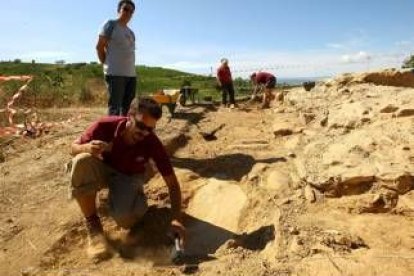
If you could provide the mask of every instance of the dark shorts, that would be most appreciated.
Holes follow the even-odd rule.
[[[276,77],[272,77],[265,85],[265,88],[270,89],[272,89],[276,87],[276,83],[277,83]]]

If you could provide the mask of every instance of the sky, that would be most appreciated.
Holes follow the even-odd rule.
[[[228,58],[234,75],[244,77],[256,70],[270,71],[281,77],[303,77],[328,76],[344,72],[373,70],[378,68],[399,67],[404,59],[414,51],[414,32],[413,23],[414,1],[409,0],[226,0],[136,0],[137,10],[130,24],[131,29],[136,33],[137,43],[136,55],[138,64],[166,67],[202,74],[209,74],[215,71],[222,57]],[[117,0],[68,0],[64,1],[48,0],[1,0],[0,23],[2,27],[0,38],[0,60],[11,60],[19,58],[25,61],[52,62],[63,60],[70,62],[84,62],[97,61],[95,49],[99,29],[107,19],[116,18]]]

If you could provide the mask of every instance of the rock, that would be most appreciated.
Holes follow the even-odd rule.
[[[238,229],[239,219],[243,209],[247,201],[247,197],[238,184],[234,182],[214,180],[210,180],[207,184],[197,191],[193,199],[189,204],[187,211],[188,214],[202,221],[211,223],[213,225],[221,227],[230,231],[237,231]]]
[[[349,173],[342,175],[342,179],[341,183],[342,185],[351,186],[357,186],[362,184],[371,183],[375,181],[375,176],[373,172],[368,169],[364,171],[363,167],[358,169],[352,169]],[[358,172],[355,171],[359,170],[358,171]]]
[[[312,122],[316,117],[316,115],[312,113],[302,113],[301,116],[300,116],[303,123],[304,124],[306,125]]]
[[[324,235],[322,238],[321,243],[326,246],[331,248],[337,251],[351,252],[351,250],[353,250],[361,248],[369,248],[366,244],[359,236],[355,236],[348,233],[344,233],[337,231],[324,231],[323,234]]]
[[[371,119],[366,117],[362,118],[361,119],[361,123],[370,123],[371,121]]]
[[[304,190],[304,195],[306,199],[307,200],[311,203],[317,202],[316,201],[316,196],[313,188],[309,185],[307,185]]]
[[[294,235],[299,235],[300,233],[300,231],[296,228],[298,227],[291,226],[293,227],[289,227],[288,232],[289,230],[289,234]]]
[[[33,159],[36,160],[40,160],[42,157],[43,156],[39,153],[35,153],[33,156]]]
[[[289,249],[289,251],[295,254],[301,255],[300,254],[302,253],[303,249],[303,240],[298,236],[294,236],[291,242]]]
[[[247,179],[251,181],[252,180],[263,175],[265,171],[269,168],[269,165],[264,163],[258,163],[256,164],[255,164],[251,171],[249,173],[247,177]]]
[[[292,125],[287,123],[278,123],[280,124],[275,124],[273,127],[273,132],[276,137],[284,136],[288,136],[293,134],[294,133]]]
[[[343,90],[342,88],[339,92],[340,94],[345,95],[350,95],[351,93],[351,91],[349,89],[345,88]]]
[[[234,234],[239,234],[239,223],[247,203],[247,197],[237,182],[227,181],[222,181],[210,179],[205,185],[196,192],[193,198],[189,203],[186,212],[191,218],[186,225],[187,229],[188,237],[186,245],[186,250],[189,255],[197,255],[214,254],[218,247],[223,244],[228,240],[234,238]],[[203,233],[202,237],[199,233]]]
[[[320,124],[322,127],[326,127],[328,123],[328,116],[325,116],[320,122]]]
[[[288,152],[288,157],[292,158],[296,158],[297,157],[295,153],[291,152],[289,154]]]
[[[391,211],[391,210],[397,206],[398,201],[398,197],[397,193],[390,191],[386,191],[381,193],[374,196],[371,202],[368,207],[365,207],[361,208],[360,213],[382,213]]]
[[[226,242],[222,247],[227,250],[231,249],[235,249],[240,246],[240,243],[234,239],[231,239],[227,241]]]
[[[412,191],[400,197],[399,198],[398,203],[396,208],[398,209],[399,213],[403,213],[412,214],[414,211],[414,191]]]
[[[404,109],[401,109],[401,110],[397,112],[396,116],[399,117],[403,117],[414,116],[414,109],[408,108]]]
[[[396,112],[399,108],[391,104],[388,104],[388,105],[380,109],[380,113],[392,113]]]
[[[175,171],[176,175],[180,182],[180,183],[187,182],[191,182],[200,178],[200,176],[189,170],[183,169],[176,169]]]
[[[294,159],[294,164],[299,178],[301,179],[305,179],[307,175],[307,171],[305,163],[305,161],[300,159]]]
[[[0,150],[0,163],[4,163],[6,160],[5,156],[1,149]]]
[[[292,203],[292,199],[290,198],[287,198],[283,199],[280,203],[280,205],[286,205]]]
[[[345,123],[345,127],[348,129],[355,129],[357,125],[357,122],[354,120],[350,120]]]
[[[411,174],[407,173],[405,173],[393,179],[393,177],[381,175],[380,179],[383,181],[382,187],[395,191],[402,195],[412,190],[414,190],[414,178]]]
[[[340,128],[344,127],[349,129],[353,129],[356,127],[357,123],[361,121],[362,115],[365,110],[367,110],[367,106],[361,102],[354,103],[345,103],[339,106],[335,107],[335,109],[330,112],[329,123],[329,128]]]
[[[291,183],[292,181],[289,175],[277,170],[275,170],[271,172],[267,178],[266,183],[266,188],[281,194],[285,193],[291,189]]]

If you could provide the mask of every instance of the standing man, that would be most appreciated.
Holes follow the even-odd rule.
[[[250,77],[251,81],[254,86],[253,95],[254,98],[258,92],[264,87],[265,88],[262,107],[263,109],[268,108],[270,107],[270,103],[275,97],[272,92],[276,85],[277,78],[276,80],[276,78],[273,74],[265,72],[260,72],[256,73],[253,73]]]
[[[229,96],[230,106],[233,109],[235,106],[235,94],[232,76],[230,69],[228,65],[228,59],[224,58],[222,59],[221,60],[221,66],[218,68],[217,73],[217,82],[222,91],[222,102],[223,106],[227,106],[227,95]]]
[[[148,208],[146,198],[143,191],[145,168],[150,158],[154,161],[168,188],[170,197],[172,215],[171,230],[180,237],[184,244],[185,229],[182,223],[181,200],[181,194],[180,187],[169,158],[161,142],[154,132],[156,124],[162,115],[162,110],[154,100],[149,98],[142,98],[139,102],[134,99],[127,117],[119,116],[107,116],[93,123],[71,146],[72,161],[71,180],[71,194],[76,199],[84,217],[88,232],[88,255],[92,258],[106,258],[110,252],[103,234],[103,229],[100,219],[97,214],[96,199],[98,191],[104,188],[109,188],[109,199],[110,215],[121,228],[129,229],[142,219]]]
[[[134,33],[127,25],[131,19],[135,10],[135,4],[130,0],[123,0],[118,3],[118,18],[115,20],[110,20],[106,22],[100,32],[98,42],[96,47],[98,58],[103,65],[106,84],[108,91],[108,115],[121,115],[125,116],[133,99],[135,98],[136,88],[135,48],[135,37]]]

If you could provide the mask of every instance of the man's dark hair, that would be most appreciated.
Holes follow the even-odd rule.
[[[143,98],[133,100],[130,106],[129,115],[135,116],[137,114],[147,114],[154,118],[158,120],[162,117],[162,110],[160,106],[154,99],[147,97],[141,97]]]
[[[132,6],[134,11],[135,11],[135,5],[133,1],[129,0],[121,0],[120,2],[119,0],[117,11],[120,12],[122,7],[124,4],[128,4]]]

